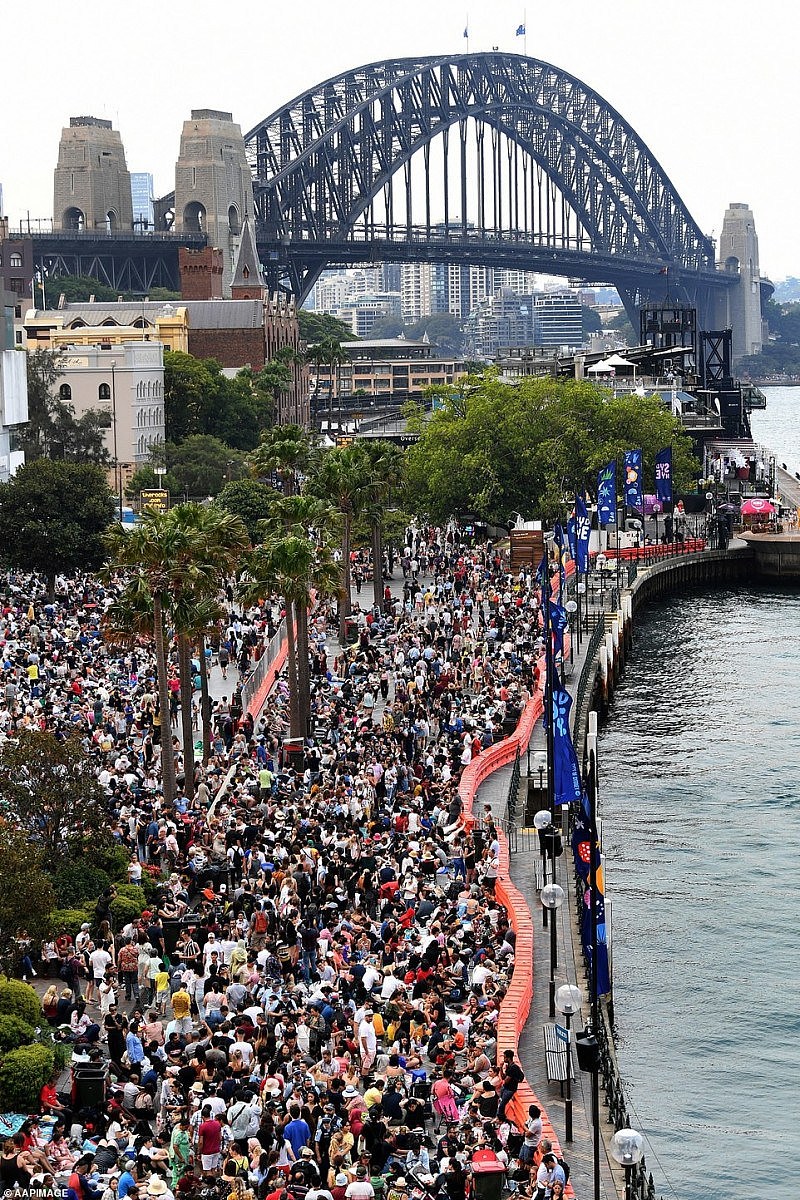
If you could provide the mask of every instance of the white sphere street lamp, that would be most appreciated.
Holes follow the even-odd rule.
[[[555,1002],[557,1010],[565,1016],[567,1065],[566,1080],[565,1109],[565,1140],[571,1143],[573,1134],[573,1119],[571,1084],[572,1074],[572,1058],[570,1025],[572,1016],[579,1011],[583,1000],[583,994],[580,988],[573,984],[566,983],[558,988],[555,995]]]

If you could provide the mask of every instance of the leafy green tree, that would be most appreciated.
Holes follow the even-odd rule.
[[[244,523],[252,544],[258,541],[259,524],[270,516],[276,497],[276,491],[255,479],[239,479],[226,484],[216,497],[216,505],[231,513],[238,515]]]
[[[394,316],[385,316],[375,321],[369,335],[369,340],[374,340],[393,339],[398,337],[401,333],[405,333],[405,327],[401,318]]]
[[[98,410],[90,410],[76,419],[73,406],[61,400],[54,390],[58,380],[63,377],[63,356],[61,352],[40,348],[27,355],[27,371],[29,420],[17,435],[18,448],[25,451],[27,462],[43,457],[56,458],[74,462],[94,462],[106,465],[110,460],[103,436],[111,423],[111,414]]]
[[[243,477],[245,473],[243,456],[219,439],[210,435],[191,435],[179,444],[167,443],[165,447],[165,457],[170,478],[176,482],[178,491],[192,497],[216,496],[226,483]]]
[[[52,884],[43,868],[42,853],[32,845],[28,834],[4,822],[0,827],[0,961],[5,972],[9,974],[13,966],[18,966],[18,948],[15,940],[19,931],[24,928],[32,939],[41,939],[48,931],[50,915],[55,905],[55,897]]]
[[[145,490],[164,488],[174,495],[180,494],[181,489],[178,480],[170,474],[159,476],[152,466],[146,465],[137,469],[131,476],[124,490],[125,497],[130,501],[138,501],[141,492]]]
[[[308,344],[317,343],[325,338],[332,337],[340,341],[350,341],[357,340],[350,327],[340,320],[328,314],[322,314],[301,308],[298,313],[299,326],[301,339]]]
[[[463,324],[461,320],[449,313],[440,313],[424,317],[404,329],[406,337],[415,340],[420,340],[427,336],[428,340],[436,347],[440,355],[458,357],[462,354],[464,346]]]
[[[63,295],[67,303],[75,303],[88,302],[92,296],[99,302],[117,302],[120,294],[118,290],[94,278],[87,276],[65,275],[46,279],[46,290],[48,305],[51,309],[56,307],[61,295]]]
[[[5,816],[19,832],[41,852],[41,862],[51,870],[70,857],[73,849],[89,831],[95,840],[103,839],[107,824],[107,805],[105,795],[96,778],[93,761],[88,758],[76,734],[60,740],[50,731],[30,730],[16,740],[6,742],[0,751],[0,791]]]
[[[164,384],[166,441],[178,444],[191,436],[214,436],[236,450],[250,450],[257,444],[259,429],[259,402],[251,383],[251,378],[241,372],[232,380],[224,375],[220,364],[214,359],[198,359],[186,353],[167,351],[164,357]]]
[[[40,459],[22,466],[8,483],[0,484],[0,559],[8,565],[27,571],[38,571],[46,577],[50,597],[54,594],[56,575],[99,568],[105,558],[103,535],[113,518],[115,506],[103,469],[91,464],[78,464]]]
[[[596,309],[584,304],[581,306],[582,334],[584,343],[588,342],[589,336],[593,333],[602,331],[602,322],[599,314]]]
[[[592,383],[571,380],[525,379],[515,384],[502,382],[492,370],[481,376],[471,376],[456,386],[421,431],[420,441],[407,452],[407,496],[412,509],[437,521],[467,511],[495,524],[507,524],[515,512],[547,520],[563,517],[576,489],[596,490],[596,470],[611,458],[621,459],[625,449],[642,448],[647,471],[652,472],[656,450],[671,444],[677,487],[687,486],[697,466],[692,454],[691,441],[657,395],[643,398],[630,394],[613,395]]]

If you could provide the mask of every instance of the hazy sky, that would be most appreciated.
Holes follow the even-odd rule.
[[[468,21],[471,50],[524,50],[514,31],[526,16],[528,54],[567,69],[596,90],[631,123],[666,170],[704,232],[718,235],[728,202],[749,202],[756,216],[762,271],[775,279],[800,274],[800,232],[795,128],[799,112],[795,6],[788,0],[757,4],[749,0],[675,0],[653,4],[645,0],[527,0],[485,0],[464,4],[448,0],[294,0],[288,4],[270,0],[178,0],[156,5],[118,2],[83,7],[47,0],[31,6],[4,0],[0,14],[2,116],[0,120],[0,170],[5,210],[14,223],[29,210],[32,217],[51,215],[53,171],[61,128],[72,115],[89,114],[110,118],[123,136],[129,169],[152,171],[158,196],[172,189],[181,125],[193,106],[231,110],[245,132],[296,94],[341,70],[388,57],[465,52],[463,30]]]

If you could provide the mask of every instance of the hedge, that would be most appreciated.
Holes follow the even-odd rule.
[[[77,907],[86,902],[95,900],[109,885],[110,879],[106,871],[83,862],[74,862],[61,867],[52,879],[58,907],[66,909]]]
[[[3,979],[0,982],[0,1014],[16,1017],[35,1027],[40,1023],[42,1013],[40,1000],[34,988],[19,980]]]
[[[74,938],[80,930],[82,925],[87,922],[93,925],[94,921],[94,912],[83,908],[76,909],[57,909],[52,912],[49,919],[51,932],[55,936],[65,932]]]
[[[54,1054],[48,1047],[40,1044],[30,1044],[8,1052],[0,1065],[0,1106],[4,1112],[34,1112],[38,1106],[40,1091],[44,1084],[50,1080],[54,1070]]]
[[[7,1014],[0,1014],[0,1052],[5,1053],[32,1042],[36,1035],[34,1026],[16,1015]]]
[[[111,910],[114,918],[115,928],[120,928],[130,921],[139,917],[145,908],[147,903],[144,890],[140,886],[129,884],[119,884],[116,889],[117,893],[111,905]]]

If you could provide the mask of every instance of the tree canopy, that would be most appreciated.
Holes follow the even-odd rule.
[[[40,347],[27,355],[28,412],[29,420],[19,431],[17,439],[19,448],[25,452],[27,462],[46,456],[74,462],[88,462],[107,463],[110,459],[105,444],[104,431],[111,425],[111,414],[98,410],[90,410],[77,419],[72,405],[61,400],[54,390],[58,380],[63,376],[63,354]]]
[[[316,343],[327,337],[333,337],[340,341],[348,341],[357,340],[350,327],[337,318],[328,314],[318,313],[302,308],[298,311],[300,334],[303,341],[307,343]]]
[[[407,501],[414,510],[438,521],[465,511],[496,524],[508,524],[516,512],[549,521],[564,516],[577,488],[595,492],[597,470],[612,458],[621,459],[626,449],[643,449],[646,490],[653,490],[654,456],[659,449],[671,444],[676,484],[686,487],[696,468],[690,440],[657,395],[643,398],[629,394],[615,396],[590,382],[525,379],[516,384],[504,383],[490,370],[480,376],[470,376],[454,387],[428,423],[420,426],[421,440],[407,452]]]
[[[97,569],[105,559],[103,536],[114,515],[114,502],[104,472],[99,466],[56,461],[42,458],[21,467],[8,483],[0,484],[0,559],[8,565],[27,571],[38,571],[46,576],[52,593],[56,574]]]
[[[258,541],[258,525],[270,516],[278,495],[275,489],[254,479],[244,479],[228,482],[216,496],[216,503],[219,507],[239,516],[247,529],[252,545]]]

